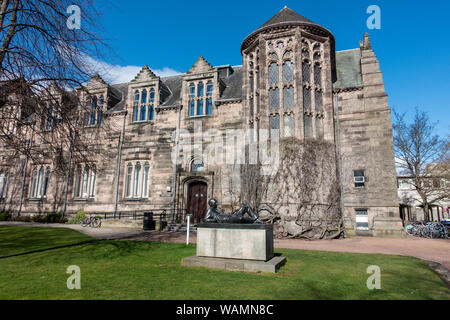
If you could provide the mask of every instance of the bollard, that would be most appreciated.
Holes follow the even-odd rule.
[[[188,214],[187,217],[187,230],[186,241],[186,245],[189,245],[189,242],[190,238],[189,240],[190,228],[190,221],[191,215]]]

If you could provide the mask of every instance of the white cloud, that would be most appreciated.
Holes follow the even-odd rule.
[[[131,81],[136,76],[143,66],[139,66],[127,65],[129,66],[112,65],[102,61],[98,61],[92,58],[88,58],[89,62],[92,66],[94,70],[96,70],[105,81],[111,84],[124,83]],[[168,67],[165,67],[161,69],[151,69],[157,76],[164,77],[177,75],[182,73]]]

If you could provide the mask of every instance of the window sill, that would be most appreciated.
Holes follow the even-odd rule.
[[[204,118],[208,118],[213,116],[211,115],[199,115],[195,116],[188,116],[187,119],[193,119]]]
[[[27,200],[30,202],[37,202],[46,201],[47,199],[47,197],[43,197],[39,198],[28,198]]]
[[[155,120],[145,120],[141,121],[133,121],[132,120],[131,125],[143,124],[148,123],[152,123],[150,124],[154,123]]]
[[[124,198],[121,200],[125,201],[134,202],[139,202],[146,201],[149,199],[147,198]]]
[[[88,197],[90,198],[73,198],[73,201],[79,202],[83,202],[92,201],[96,198],[93,197]]]

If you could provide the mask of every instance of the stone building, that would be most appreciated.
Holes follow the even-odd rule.
[[[155,211],[165,209],[179,218],[187,212],[193,214],[195,221],[200,221],[209,198],[216,197],[224,210],[235,209],[243,199],[244,184],[252,181],[239,166],[240,157],[251,154],[254,142],[259,145],[263,140],[260,131],[266,129],[278,133],[267,142],[279,141],[281,148],[301,147],[305,155],[316,146],[321,146],[312,159],[303,158],[302,168],[308,166],[308,161],[328,161],[329,165],[313,164],[323,178],[309,200],[318,202],[300,206],[304,210],[331,210],[332,217],[342,219],[349,235],[358,232],[380,235],[395,235],[401,233],[401,222],[399,218],[390,109],[379,65],[367,34],[356,49],[336,52],[334,36],[330,31],[285,7],[245,39],[241,47],[243,62],[241,66],[212,66],[202,55],[185,74],[168,77],[158,77],[146,66],[128,83],[110,85],[96,75],[87,86],[90,96],[79,93],[90,111],[84,119],[84,139],[91,139],[96,151],[91,163],[72,163],[70,173],[54,171],[55,154],[35,164],[31,159],[20,158],[19,165],[12,168],[7,157],[2,158],[0,176],[1,196],[4,210],[16,213],[20,205],[21,214],[52,212],[74,213],[84,208],[86,212],[114,213]],[[291,236],[298,231],[289,231],[289,223],[298,227],[298,213],[292,205],[301,200],[302,190],[296,189],[296,182],[314,180],[316,173],[301,169],[297,174],[287,175],[288,185],[279,180],[268,189],[284,188],[282,205],[277,208],[282,214],[278,223],[284,236]],[[274,208],[273,191],[269,192],[259,203]],[[291,167],[295,162],[280,163],[282,170],[293,172]],[[52,130],[44,118],[41,130]],[[69,158],[69,150],[63,150],[59,157]],[[38,138],[33,146],[45,148]],[[107,126],[106,132],[93,134]],[[3,146],[4,154],[8,154],[8,147]]]

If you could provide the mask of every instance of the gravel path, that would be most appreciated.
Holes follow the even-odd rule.
[[[312,241],[292,239],[275,239],[274,244],[276,248],[298,249],[341,252],[360,253],[387,254],[417,257],[424,260],[436,262],[442,264],[446,269],[450,270],[450,240],[438,239],[426,239],[409,237],[401,239],[362,237],[347,238],[349,239]],[[16,225],[59,228],[69,228],[99,239],[118,239],[144,241],[176,242],[181,243],[186,241],[186,232],[167,232],[145,231],[136,229],[122,228],[101,228],[97,229],[89,228],[84,228],[79,225],[55,224],[22,223],[18,222],[0,222],[0,226],[5,225]],[[192,233],[189,240],[195,244],[196,238],[196,234]]]

